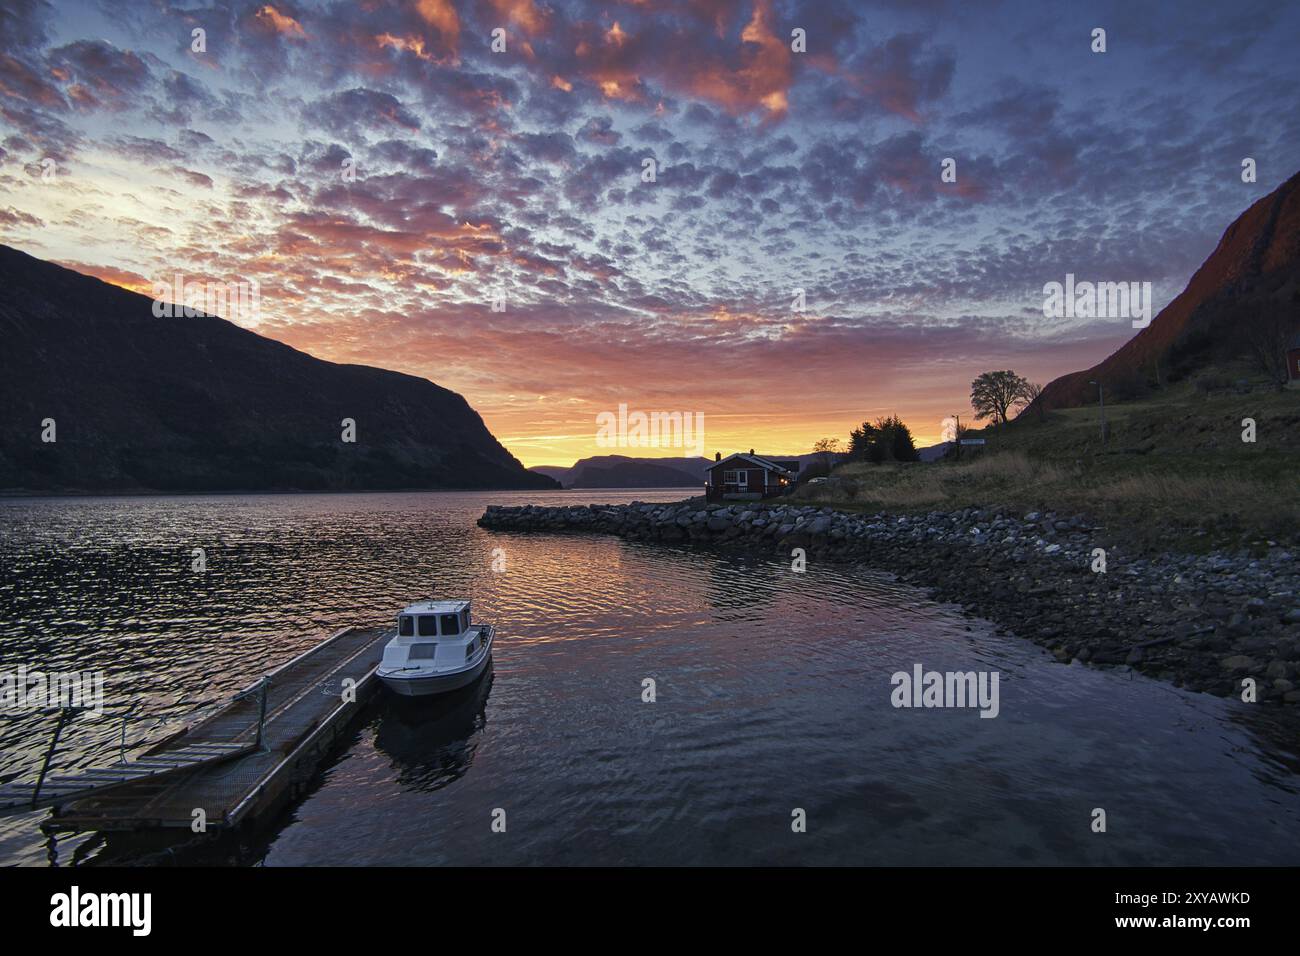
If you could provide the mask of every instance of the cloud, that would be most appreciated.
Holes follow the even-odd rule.
[[[1044,282],[1066,274],[1156,282],[1159,297],[1173,294],[1239,211],[1294,171],[1300,128],[1289,120],[1299,68],[1286,42],[1300,27],[1300,12],[1244,0],[1240,15],[1190,0],[1178,12],[1117,3],[1108,8],[1116,55],[1092,59],[1063,3],[971,5],[840,0],[485,0],[309,5],[284,0],[198,7],[149,2],[117,3],[104,30],[91,4],[10,0],[0,12],[0,217],[7,239],[59,259],[140,277],[173,271],[256,277],[263,287],[264,331],[331,358],[394,365],[463,391],[496,430],[527,437],[542,393],[590,410],[632,389],[642,402],[696,402],[723,417],[752,382],[800,379],[800,394],[777,411],[793,436],[851,425],[874,410],[937,420],[963,401],[973,370],[986,361],[1046,374],[1091,364],[1126,331],[1102,325],[1047,326],[1033,314]],[[1247,154],[1260,163],[1261,183],[1241,184],[1238,163]],[[186,38],[196,25],[208,30],[208,52],[191,52]],[[792,289],[806,289],[809,312],[791,313]],[[792,28],[807,31],[807,53],[790,50]],[[494,27],[507,30],[506,53],[489,46]],[[955,159],[957,182],[941,180],[941,161]],[[507,312],[491,312],[491,294],[507,291]],[[43,181],[41,159],[55,159],[59,177]],[[657,161],[655,182],[641,180],[644,159]]]
[[[416,0],[416,9],[423,21],[436,30],[444,47],[454,53],[458,48],[460,33],[460,20],[451,0]]]
[[[268,4],[260,7],[254,15],[255,19],[267,29],[279,35],[293,39],[306,39],[306,33],[301,24],[291,16],[282,13],[273,6]]]
[[[308,123],[337,134],[355,134],[361,129],[388,131],[396,128],[414,131],[420,129],[420,120],[392,94],[358,87],[331,94],[306,105],[303,110],[303,119]]]
[[[80,40],[51,51],[48,61],[51,74],[62,83],[67,96],[80,108],[93,110],[102,107],[114,110],[121,110],[133,105],[133,96],[151,82],[151,71],[143,58],[130,51],[120,50],[108,42]]]
[[[622,135],[612,128],[612,119],[607,116],[594,116],[589,118],[578,133],[578,137],[585,142],[603,146],[612,146],[617,145]],[[643,138],[647,138],[644,133],[642,133]]]

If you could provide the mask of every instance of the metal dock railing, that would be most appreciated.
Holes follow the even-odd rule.
[[[178,828],[225,830],[257,816],[295,795],[314,773],[356,711],[373,694],[378,682],[375,674],[388,634],[381,628],[347,628],[276,669],[210,717],[151,749],[138,760],[65,776],[46,776],[52,747],[37,785],[7,785],[8,799],[0,794],[0,812],[20,812],[43,806],[54,806],[53,816],[42,825],[47,830],[132,830]]]

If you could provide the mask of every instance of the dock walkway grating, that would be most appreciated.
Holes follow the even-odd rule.
[[[134,829],[191,827],[197,810],[203,811],[208,829],[234,826],[263,804],[273,801],[313,772],[321,757],[377,683],[374,673],[390,633],[380,628],[347,628],[267,675],[268,683],[262,746],[255,747],[261,705],[258,692],[245,692],[213,715],[123,767],[161,767],[212,752],[214,760],[189,771],[178,767],[76,798],[69,798],[46,824],[49,829]],[[355,701],[344,700],[344,679],[354,680]],[[118,769],[111,766],[95,773],[113,773]]]

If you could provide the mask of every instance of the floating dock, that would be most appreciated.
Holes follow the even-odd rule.
[[[42,825],[48,831],[109,831],[193,828],[200,818],[207,831],[228,830],[271,811],[298,794],[347,728],[352,717],[379,686],[375,674],[390,632],[383,628],[347,628],[278,668],[211,716],[150,749],[137,760],[64,776],[51,776],[37,785],[8,786],[0,810],[14,813],[25,798],[32,807],[53,806],[53,816]]]

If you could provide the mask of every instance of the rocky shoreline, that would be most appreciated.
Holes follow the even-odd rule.
[[[805,548],[808,560],[831,559],[870,565],[929,589],[937,600],[950,602],[1049,649],[1058,660],[1129,668],[1192,690],[1241,698],[1252,678],[1258,703],[1300,709],[1300,565],[1291,551],[1273,546],[1264,557],[1239,554],[1137,556],[1112,545],[1105,549],[1105,572],[1099,570],[1096,531],[1085,518],[1047,513],[1014,514],[1003,509],[975,509],[914,515],[855,515],[810,505],[751,502],[703,505],[697,501],[667,504],[489,507],[477,524],[497,531],[606,533],[637,540],[753,548],[789,557],[795,548]]]

